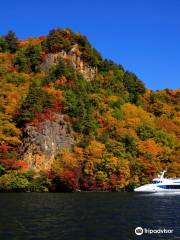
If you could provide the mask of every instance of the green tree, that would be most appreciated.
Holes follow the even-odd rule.
[[[75,71],[73,67],[68,64],[61,58],[59,58],[57,65],[56,65],[51,68],[49,73],[47,77],[45,78],[44,83],[45,84],[49,84],[51,82],[55,82],[59,77],[60,79],[63,75],[65,77],[67,81],[76,81],[77,79],[77,73]]]
[[[124,75],[123,80],[125,86],[130,94],[130,101],[135,104],[137,104],[139,100],[139,96],[144,94],[145,93],[145,89],[144,84],[140,81],[136,75],[130,72],[126,71]]]
[[[74,42],[74,33],[69,29],[63,29],[57,28],[59,29],[54,29],[50,31],[47,37],[42,43],[43,48],[48,52],[53,53],[59,52],[63,50],[64,50],[67,52],[68,50],[69,52]]]
[[[144,124],[143,124],[136,129],[138,136],[139,134],[140,139],[144,141],[145,140],[150,139],[148,138],[153,138],[155,135],[155,128],[152,126],[146,123]]]
[[[5,169],[1,164],[0,167],[0,176],[4,173]]]
[[[170,134],[169,134],[163,130],[160,130],[156,132],[155,136],[155,140],[157,143],[161,143],[161,144],[171,148],[174,148],[177,144],[178,141],[177,140],[174,135]]]
[[[0,37],[0,52],[6,52],[8,48],[8,44],[4,38],[2,37]]]
[[[22,104],[20,108],[20,112],[17,120],[20,125],[24,124],[24,123],[32,121],[34,118],[36,113],[41,113],[47,108],[51,107],[52,105],[52,95],[49,94],[42,89],[41,82],[40,82],[34,80],[31,84],[30,89],[29,87],[29,92],[27,96]]]
[[[19,41],[17,37],[16,36],[15,32],[11,31],[10,31],[3,37],[7,44],[7,50],[11,53],[15,53],[17,49],[17,45]]]
[[[0,177],[0,190],[3,191],[24,191],[29,189],[29,182],[26,177],[22,174],[21,174],[16,171],[10,171],[4,174]]]
[[[126,134],[127,135],[122,136],[121,141],[123,142],[127,152],[128,152],[133,156],[135,156],[137,154],[137,150],[136,141],[134,137],[130,135]]]
[[[27,72],[37,72],[40,70],[41,58],[41,54],[42,50],[40,45],[29,45],[25,48],[20,49],[14,59],[14,65],[18,65],[20,71]]]

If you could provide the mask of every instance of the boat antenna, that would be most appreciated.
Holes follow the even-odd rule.
[[[160,178],[161,179],[163,179],[166,172],[167,172],[167,168],[166,170],[164,170],[161,172],[159,173],[161,173]]]

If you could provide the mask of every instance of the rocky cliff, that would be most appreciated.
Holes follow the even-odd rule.
[[[29,125],[25,128],[24,132],[27,137],[24,142],[22,149],[22,157],[28,164],[30,168],[39,171],[45,169],[50,169],[52,163],[56,154],[57,150],[65,148],[70,148],[74,143],[73,133],[70,124],[64,121],[64,115],[60,114],[56,114],[56,119],[53,121],[48,121],[40,122],[38,126]],[[57,53],[50,53],[46,54],[43,62],[41,66],[41,70],[47,73],[52,66],[57,64],[59,59],[62,58],[69,64],[82,74],[87,81],[94,79],[97,72],[97,68],[93,67],[82,61],[81,57],[81,53],[77,44],[76,43],[68,53],[63,50]]]
[[[51,68],[51,66],[55,65],[58,63],[58,59],[61,58],[62,58],[70,64],[84,76],[86,80],[90,81],[90,80],[94,79],[97,73],[97,67],[93,67],[83,61],[82,62],[81,56],[81,52],[80,52],[77,44],[75,44],[71,50],[68,53],[64,51],[64,50],[58,53],[50,53],[46,54],[45,58],[42,64],[41,69],[46,72]]]
[[[69,123],[64,120],[64,115],[56,114],[55,119],[52,121],[47,120],[38,124],[38,126],[29,125],[25,128],[24,132],[26,137],[24,143],[22,147],[22,154],[23,158],[28,164],[31,169],[35,169],[36,171],[49,169],[58,150],[65,148],[71,148],[74,142],[73,132]]]

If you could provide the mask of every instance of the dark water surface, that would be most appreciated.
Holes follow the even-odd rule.
[[[164,195],[158,194],[117,193],[85,193],[0,193],[0,240],[13,239],[22,240],[39,240],[43,239],[54,240],[108,240],[159,239],[180,239],[180,195],[168,194]],[[174,234],[144,234],[140,236],[135,235],[134,230],[137,226],[154,229],[165,228],[174,230]]]

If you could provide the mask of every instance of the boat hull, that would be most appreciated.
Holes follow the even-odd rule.
[[[176,193],[180,193],[180,188],[173,189],[174,186],[178,186],[176,185],[159,185],[151,184],[148,184],[144,185],[134,189],[134,192],[145,193],[155,193],[159,192],[168,193],[174,192]],[[168,186],[168,188],[165,187]]]

